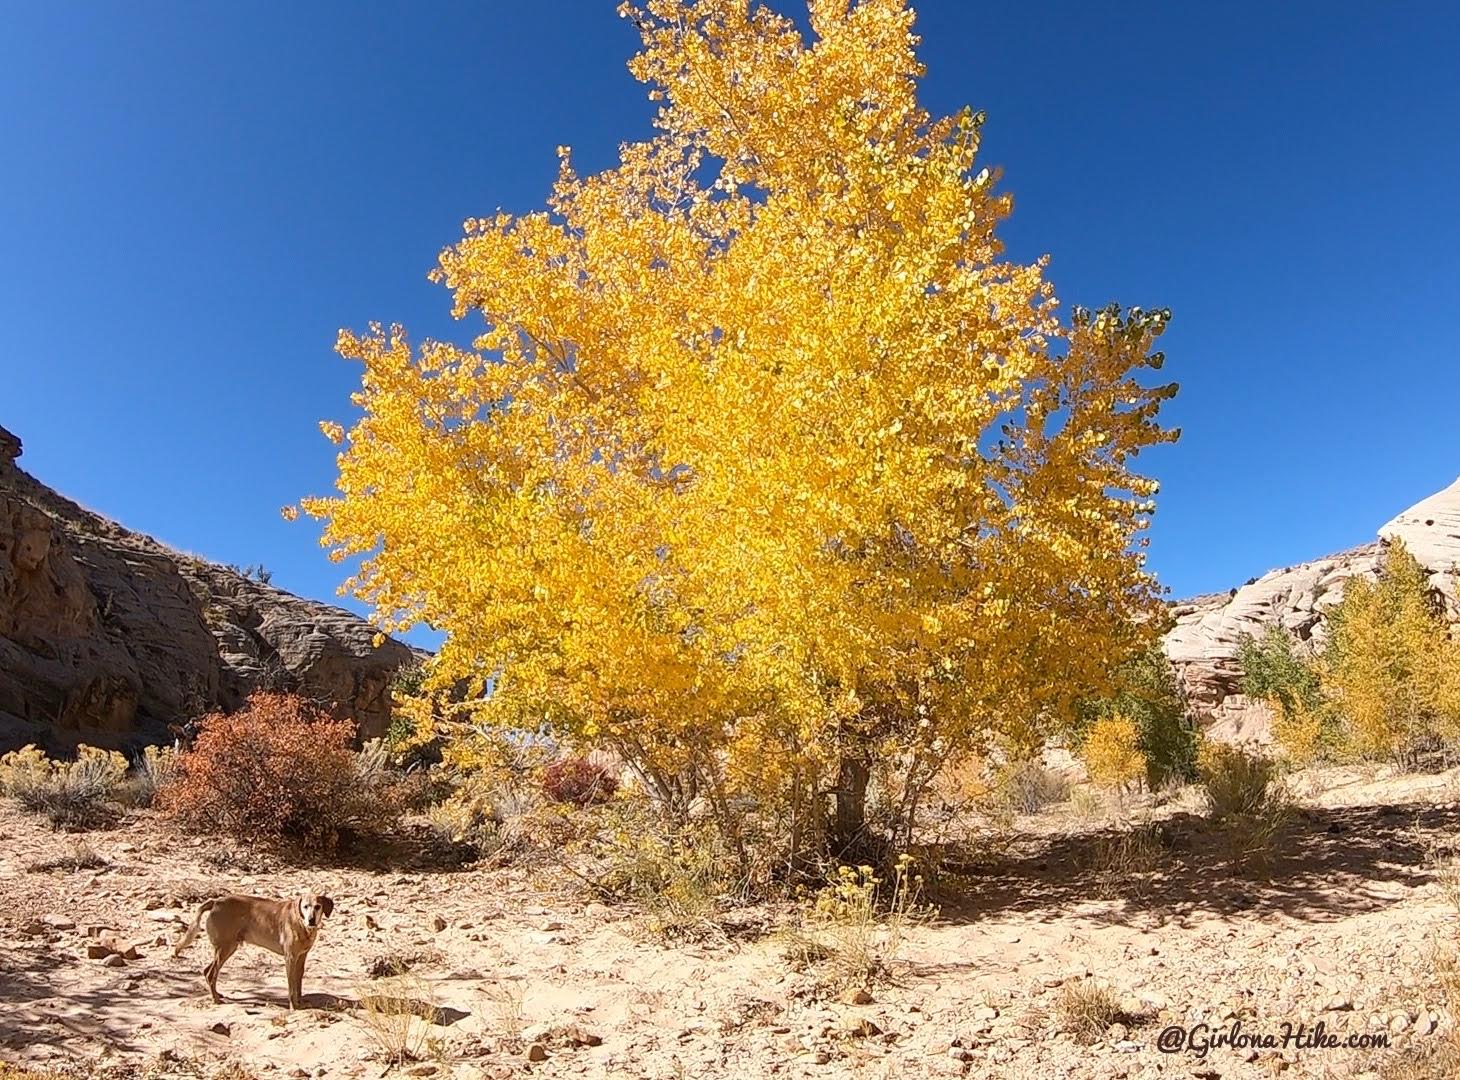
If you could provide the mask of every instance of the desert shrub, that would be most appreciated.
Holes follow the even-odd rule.
[[[1123,788],[1146,777],[1147,761],[1139,746],[1140,730],[1134,720],[1120,712],[1113,712],[1096,720],[1086,732],[1081,753],[1092,781],[1105,787]]]
[[[1087,822],[1096,822],[1109,817],[1111,813],[1111,806],[1106,794],[1089,785],[1081,785],[1073,790],[1069,799],[1071,812],[1077,819]]]
[[[609,801],[619,786],[617,778],[604,766],[586,756],[576,755],[556,760],[543,771],[542,789],[551,801],[581,806]]]
[[[1080,1042],[1091,1043],[1103,1038],[1111,1025],[1122,1019],[1122,1013],[1117,995],[1107,984],[1092,978],[1081,978],[1063,983],[1056,994],[1054,1006],[1056,1020],[1061,1030],[1068,1033]]]
[[[1070,784],[1065,776],[1047,767],[1036,757],[1023,757],[1012,760],[997,770],[995,784],[1000,798],[1013,812],[1032,815],[1051,805],[1062,802],[1069,797]]]
[[[915,872],[913,858],[902,854],[886,875],[880,875],[870,866],[839,866],[817,893],[810,912],[784,931],[787,956],[794,962],[816,967],[823,984],[834,991],[869,986],[878,979],[888,976],[912,925],[930,918],[934,911],[922,903],[922,877]]]
[[[491,855],[504,845],[496,800],[479,784],[469,784],[458,789],[445,800],[426,809],[427,821],[438,843],[448,850],[454,848],[461,859],[481,858]]]
[[[1198,767],[1214,818],[1226,825],[1232,863],[1239,869],[1252,876],[1264,876],[1271,868],[1278,841],[1292,815],[1292,798],[1276,763],[1270,758],[1223,743],[1207,742],[1199,754]]]
[[[1087,738],[1090,729],[1103,720],[1119,716],[1135,724],[1138,734],[1134,744],[1142,757],[1147,784],[1153,790],[1172,782],[1188,781],[1195,778],[1198,734],[1169,660],[1157,643],[1118,669],[1115,675],[1115,691],[1108,697],[1085,700],[1078,708],[1078,731]]]
[[[119,753],[83,745],[77,747],[77,757],[71,761],[52,760],[36,747],[30,745],[0,757],[0,791],[14,799],[26,812],[45,815],[56,828],[85,829],[102,825],[116,818],[118,797],[127,766],[125,757]]]
[[[241,711],[230,715],[215,714],[202,718],[193,747],[178,756],[176,780],[161,791],[160,807],[187,825],[250,840],[300,843],[331,850],[345,829],[370,831],[387,822],[394,812],[390,804],[377,799],[361,784],[353,746],[354,722],[331,718],[298,696],[256,692]]]
[[[1247,815],[1258,811],[1269,797],[1272,789],[1278,780],[1278,770],[1272,759],[1226,743],[1208,741],[1201,749],[1198,761],[1200,778],[1209,800],[1213,816],[1219,820]]]
[[[178,751],[172,747],[161,747],[149,745],[134,759],[132,771],[128,778],[127,789],[130,802],[136,806],[152,806],[156,802],[159,792],[176,777]]]
[[[600,867],[592,881],[595,889],[604,899],[630,901],[644,912],[644,925],[653,935],[670,941],[702,938],[714,930],[714,917],[721,905],[721,898],[735,889],[736,858],[726,846],[722,834],[707,821],[675,822],[640,803],[613,807],[586,848]]]

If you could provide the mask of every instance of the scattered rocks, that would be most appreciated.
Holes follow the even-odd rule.
[[[838,1000],[845,1004],[858,1006],[870,1004],[874,1001],[871,993],[864,987],[857,987],[846,990],[840,995]]]
[[[854,1038],[868,1038],[876,1036],[882,1033],[882,1028],[871,1019],[853,1014],[843,1018],[841,1031],[847,1036]]]
[[[542,1062],[547,1060],[548,1056],[546,1047],[540,1042],[533,1042],[527,1048],[525,1052],[525,1057],[528,1062]]]

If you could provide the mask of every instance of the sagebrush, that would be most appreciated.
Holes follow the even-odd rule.
[[[68,761],[51,759],[32,744],[0,757],[0,791],[12,798],[27,812],[44,815],[57,828],[82,829],[95,827],[113,821],[120,809],[117,803],[128,764],[122,754],[84,745],[78,746],[76,759]]]

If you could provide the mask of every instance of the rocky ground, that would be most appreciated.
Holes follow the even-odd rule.
[[[1433,943],[1456,934],[1454,909],[1432,861],[1434,847],[1460,834],[1455,775],[1389,778],[1381,774],[1332,773],[1307,781],[1307,798],[1269,883],[1246,880],[1227,866],[1228,838],[1177,805],[1164,808],[1160,867],[1122,878],[1092,866],[1090,829],[1109,829],[1060,809],[1023,821],[1007,849],[967,871],[936,917],[909,931],[891,980],[866,995],[828,995],[786,961],[784,939],[756,931],[762,912],[699,945],[658,944],[630,908],[608,908],[517,870],[297,869],[175,834],[146,812],[78,843],[5,806],[0,812],[0,1060],[32,1066],[81,1066],[110,1077],[378,1077],[386,1072],[362,1001],[402,993],[431,1021],[418,1058],[398,1071],[410,1076],[877,1077],[1335,1077],[1377,1074],[1387,1059],[1385,1050],[1288,1046],[1163,1053],[1156,1044],[1169,1026],[1282,1037],[1284,1023],[1338,1034],[1384,1032],[1397,1052],[1449,1037],[1452,1021],[1433,982]],[[288,1012],[282,962],[259,949],[244,948],[222,972],[223,1005],[211,1005],[198,975],[208,956],[203,941],[177,959],[168,947],[201,899],[228,890],[281,897],[318,889],[338,903],[308,962],[305,1010]],[[1067,983],[1086,978],[1110,985],[1125,1014],[1088,1045],[1066,1031],[1058,1003]],[[408,982],[374,979],[393,956],[412,966]],[[101,865],[71,868],[88,846]]]

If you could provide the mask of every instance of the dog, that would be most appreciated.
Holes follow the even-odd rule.
[[[334,901],[326,895],[313,894],[290,900],[275,901],[251,896],[232,894],[204,902],[174,952],[177,957],[193,942],[201,925],[205,928],[213,947],[213,959],[202,972],[214,1003],[222,1003],[216,984],[222,965],[244,943],[260,946],[285,957],[289,1005],[291,1011],[302,1006],[301,989],[305,959],[315,940],[322,921],[333,913]]]

